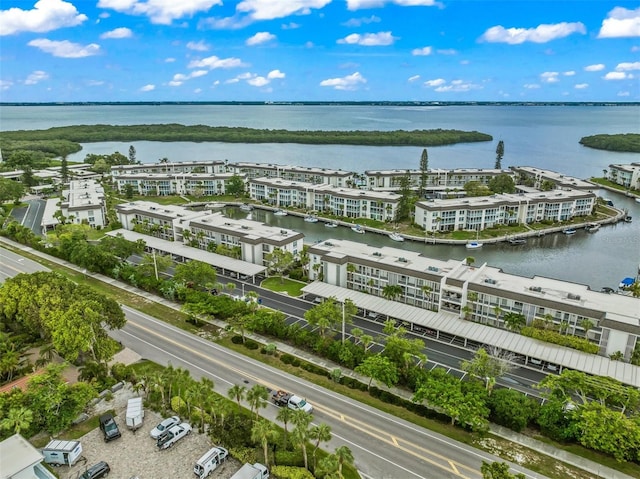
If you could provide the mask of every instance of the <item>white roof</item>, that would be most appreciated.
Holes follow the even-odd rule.
[[[15,476],[24,470],[34,465],[39,463],[44,459],[43,455],[24,438],[20,434],[16,434],[0,442],[0,458],[2,458],[2,466],[0,469],[0,479],[9,479]]]
[[[511,332],[460,319],[457,314],[446,312],[432,312],[416,307],[317,281],[302,288],[303,292],[326,298],[334,297],[340,302],[350,298],[358,307],[384,315],[485,344],[539,359],[571,369],[599,376],[607,376],[640,388],[640,367],[619,361],[614,361],[606,357],[590,354],[530,338]]]
[[[144,241],[149,248],[166,253],[182,257],[187,259],[200,261],[227,270],[250,276],[262,273],[266,270],[266,267],[206,251],[185,245],[181,243],[164,240],[124,229],[116,230],[105,233],[110,236],[116,236],[120,234],[128,241],[136,242],[140,239]]]

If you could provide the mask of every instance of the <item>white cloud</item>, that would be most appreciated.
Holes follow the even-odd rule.
[[[431,55],[433,50],[432,47],[428,46],[427,47],[417,48],[412,50],[412,52],[411,52],[413,56],[427,56]]]
[[[183,81],[176,80],[172,80],[168,82],[169,87],[170,86],[181,86],[183,83]]]
[[[192,72],[191,71],[190,78],[195,78],[203,76],[208,74],[208,71],[206,70],[196,70]]]
[[[312,9],[320,9],[332,2],[329,0],[243,0],[236,6],[236,12],[248,14],[251,19],[256,20],[268,20],[286,17],[293,15],[309,15]]]
[[[624,62],[618,64],[615,69],[617,71],[629,71],[640,70],[640,62],[634,62],[632,63],[628,62]]]
[[[410,82],[414,82],[420,79],[420,75],[415,75],[410,77],[409,77],[407,81]]]
[[[606,74],[603,78],[603,79],[608,80],[622,80],[634,78],[633,75],[620,71],[621,72],[610,72]]]
[[[392,36],[391,31],[386,32],[358,34],[357,33],[351,34],[344,38],[337,41],[340,44],[356,44],[364,46],[385,46],[393,44],[397,38]]]
[[[633,37],[640,37],[640,7],[634,10],[629,10],[622,7],[616,7],[608,13],[608,17],[602,21],[602,25],[597,38],[610,38]]]
[[[587,83],[579,83],[581,84],[577,84],[573,87],[576,89],[584,89],[588,88],[589,84]]]
[[[593,72],[600,71],[604,70],[605,66],[604,64],[592,64],[594,65],[589,65],[585,67],[584,68],[585,71],[589,72]]]
[[[13,82],[6,80],[1,80],[0,78],[0,90],[6,90],[10,88],[13,84]]]
[[[168,57],[163,61],[166,63],[172,63],[176,61],[176,59],[172,57]]]
[[[320,86],[332,87],[337,90],[341,90],[350,91],[356,90],[360,84],[366,83],[367,81],[358,71],[352,74],[344,77],[327,79],[320,82]]]
[[[441,4],[434,0],[347,0],[347,4],[348,10],[353,10],[383,7],[387,3],[392,3],[401,6],[438,6]]]
[[[23,32],[35,32],[40,33],[47,32],[61,28],[76,26],[87,20],[87,16],[83,14],[79,14],[75,6],[68,2],[61,0],[41,0],[36,2],[32,10],[23,10],[19,8],[12,8],[0,11],[0,36],[13,34]]]
[[[133,36],[133,32],[128,28],[124,27],[120,27],[115,29],[108,32],[103,33],[100,37],[102,39],[118,39],[129,38]]]
[[[257,76],[247,80],[248,84],[253,86],[260,87],[267,85],[270,81],[266,78],[261,76]]]
[[[42,38],[38,39],[35,39],[29,42],[28,45],[39,48],[39,49],[56,57],[67,58],[81,58],[96,55],[100,53],[100,46],[94,43],[86,45],[79,44],[70,42],[66,40],[60,41],[54,41],[47,39]]]
[[[139,89],[140,91],[145,92],[151,91],[155,90],[155,85],[153,84],[147,84]]]
[[[617,96],[622,97],[629,97],[630,95],[631,94],[627,91],[622,91],[618,93]]]
[[[195,90],[194,88],[194,93],[198,94],[202,92],[202,89],[200,88],[196,88]]]
[[[576,72],[574,71],[567,71],[562,73],[563,76],[575,76]]]
[[[445,80],[441,78],[438,79],[428,80],[424,82],[425,87],[426,86],[433,87],[438,87],[442,85],[446,84],[446,80]]]
[[[440,49],[435,51],[438,52],[436,53],[443,55],[456,55],[458,52],[454,49]]]
[[[509,28],[507,29],[500,25],[489,28],[479,39],[491,43],[520,44],[525,42],[542,43],[546,43],[550,41],[566,37],[572,34],[577,33],[586,34],[586,28],[581,22],[569,23],[564,22],[556,24],[542,24],[535,28]]]
[[[525,84],[523,85],[525,89],[539,89],[540,87],[540,85],[538,84]]]
[[[277,70],[273,70],[268,73],[267,78],[271,80],[272,79],[280,79],[285,78],[286,75],[282,72],[281,71],[276,69]]]
[[[281,27],[284,30],[291,30],[300,28],[301,25],[297,23],[293,22],[289,22],[288,24],[282,24]]]
[[[222,59],[216,56],[212,56],[199,60],[194,60],[189,63],[188,68],[207,68],[211,70],[213,69],[226,68],[235,68],[245,66],[241,60],[233,57]]]
[[[559,81],[559,77],[558,79],[559,73],[557,72],[542,72],[544,73],[540,74],[541,81],[548,83],[555,83]]]
[[[191,17],[196,13],[209,11],[213,6],[222,5],[222,0],[146,0],[99,0],[98,5],[99,8],[110,9],[123,13],[135,15],[143,15],[149,17],[152,23],[157,24],[171,24],[173,20],[187,17]]]
[[[640,51],[640,46],[635,46],[631,47],[631,52],[635,53]]]
[[[28,75],[24,82],[27,85],[34,85],[40,82],[41,81],[49,79],[49,74],[44,71],[38,70],[37,70]]]
[[[342,24],[348,27],[358,27],[364,24],[364,25],[374,23],[378,23],[382,20],[378,17],[374,15],[369,17],[357,18],[353,18]]]
[[[200,77],[208,74],[208,70],[196,70],[188,74],[178,73],[173,76],[172,80],[168,82],[168,86],[180,86],[186,81],[190,79]]]
[[[195,42],[191,41],[186,44],[187,48],[191,50],[198,51],[208,51],[209,49],[209,45],[208,45],[203,41]]]
[[[268,32],[259,32],[254,35],[246,40],[245,45],[252,46],[257,45],[268,42],[275,39],[276,36]]]
[[[88,86],[101,86],[105,84],[105,82],[101,80],[88,80],[87,83]]]

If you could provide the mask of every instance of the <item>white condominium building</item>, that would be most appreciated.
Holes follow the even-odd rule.
[[[351,241],[334,239],[311,245],[308,251],[310,260],[309,279],[391,300],[430,311],[453,313],[459,318],[508,330],[504,317],[510,313],[522,315],[529,326],[536,319],[551,322],[566,334],[586,338],[599,346],[601,355],[606,356],[620,351],[628,361],[640,336],[639,300],[633,297],[592,291],[584,285],[536,276],[529,278],[508,274],[499,269],[484,264],[477,267],[466,265],[464,261],[432,259],[415,252],[389,247],[378,248]]]
[[[235,175],[231,173],[141,173],[114,174],[113,181],[115,186],[121,195],[126,193],[129,184],[132,188],[134,194],[147,196],[187,195],[202,196],[225,195],[227,183]]]
[[[209,210],[201,211],[192,211],[180,206],[166,206],[144,201],[138,201],[115,206],[120,220],[124,228],[171,241],[181,242],[211,252],[223,252],[238,259],[255,264],[264,265],[266,255],[278,248],[284,251],[289,251],[296,256],[302,251],[304,235],[292,230],[268,226],[259,222],[241,219],[230,219],[219,213],[213,213]]]
[[[401,196],[395,193],[380,191],[365,191],[354,188],[347,188],[337,187],[327,184],[318,184],[290,181],[274,178],[257,178],[249,181],[249,194],[252,199],[265,202],[274,206],[285,207],[295,207],[317,211],[322,211],[337,216],[351,218],[365,218],[383,221],[391,221],[395,217],[397,206]]]
[[[630,164],[613,164],[609,165],[609,170],[606,178],[615,183],[623,186],[627,188],[633,188],[640,191],[640,163],[635,162]]]
[[[429,191],[435,191],[443,189],[463,189],[467,183],[474,181],[487,186],[490,180],[499,175],[506,174],[515,179],[514,173],[510,170],[494,169],[483,169],[465,168],[463,169],[428,169],[425,176],[425,189]],[[366,170],[364,173],[364,183],[365,187],[370,189],[397,190],[400,188],[400,182],[402,178],[409,175],[411,188],[415,189],[420,187],[422,180],[423,171],[413,169],[409,170],[397,169],[391,170]]]
[[[301,182],[317,184],[321,184],[325,183],[333,186],[344,187],[352,186],[354,181],[354,173],[349,171],[312,167],[305,167],[262,163],[237,162],[228,164],[235,173],[245,175],[250,179],[260,178],[264,177],[269,178],[278,178],[289,181]]]
[[[439,199],[417,202],[415,206],[415,223],[421,226],[427,231],[482,230],[500,224],[526,224],[545,220],[554,222],[565,221],[577,216],[586,216],[592,213],[596,198],[595,194],[578,190],[550,190],[552,191],[512,194],[499,194],[488,196],[447,199]]]
[[[563,189],[576,189],[591,192],[597,190],[599,186],[584,180],[562,174],[554,171],[525,166],[518,166],[510,168],[516,175],[516,182],[519,184],[524,184],[540,190]]]
[[[60,204],[61,213],[65,217],[67,222],[78,224],[87,224],[94,228],[98,227],[103,228],[106,224],[106,209],[104,188],[94,180],[85,179],[83,180],[73,180],[69,182],[69,189],[63,190],[62,195],[63,198]]]

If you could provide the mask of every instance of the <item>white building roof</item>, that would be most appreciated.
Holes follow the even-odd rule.
[[[149,248],[155,249],[155,250],[193,260],[200,261],[217,267],[244,275],[252,276],[263,273],[266,269],[266,267],[228,257],[223,255],[212,253],[177,242],[168,241],[124,229],[118,229],[118,230],[107,232],[107,235],[112,236],[122,235],[126,240],[134,242],[139,240],[143,240]]]
[[[0,479],[9,479],[16,476],[20,472],[39,463],[44,459],[43,455],[24,438],[20,434],[16,434],[0,442],[0,460],[2,465],[0,468]]]
[[[45,208],[41,222],[42,227],[54,226],[59,223],[58,219],[53,216],[60,208],[59,204],[60,202],[60,198],[50,198],[46,200]]]
[[[511,332],[460,319],[457,314],[446,312],[433,312],[412,306],[321,282],[316,281],[302,288],[302,292],[326,298],[335,297],[337,301],[342,302],[346,299],[352,300],[357,307],[453,335],[466,338],[490,346],[504,349],[572,369],[599,376],[608,376],[630,385],[640,387],[640,367],[619,361],[614,361],[605,357],[594,355],[533,339]]]

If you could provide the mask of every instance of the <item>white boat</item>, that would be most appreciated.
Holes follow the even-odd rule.
[[[304,219],[305,222],[314,223],[318,222],[319,221],[317,217],[313,215],[306,215]]]
[[[526,239],[522,238],[509,238],[508,241],[511,245],[520,245],[525,244],[527,243]]]
[[[361,225],[353,225],[351,228],[351,230],[359,234],[364,234],[365,232]]]
[[[585,226],[585,230],[588,232],[592,233],[598,231],[601,225],[598,223],[590,223]]]
[[[398,242],[404,242],[405,238],[403,236],[396,232],[394,232],[388,235],[391,240]]]
[[[287,216],[288,214],[285,210],[279,209],[272,213],[276,216]]]
[[[478,249],[482,247],[483,245],[483,243],[476,241],[470,241],[465,245],[467,249]]]
[[[636,197],[635,200],[636,203],[640,203],[640,197]]]
[[[240,208],[243,211],[251,211],[253,210],[253,206],[249,204],[245,203],[241,205]]]
[[[324,226],[328,228],[334,228],[338,227],[338,223],[334,221],[332,222],[326,222]]]
[[[567,228],[562,230],[562,232],[566,235],[572,235],[576,233],[576,230],[573,228]]]

